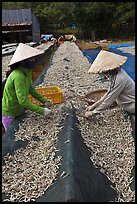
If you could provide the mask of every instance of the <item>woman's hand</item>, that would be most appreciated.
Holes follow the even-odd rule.
[[[44,108],[44,113],[42,113],[46,116],[53,114],[52,113],[52,111],[50,109],[46,108]]]
[[[49,98],[45,103],[45,107],[49,108],[50,107],[54,104],[53,103]]]
[[[84,116],[86,117],[84,118],[88,118],[87,119],[93,115],[94,114],[93,111],[86,111]]]

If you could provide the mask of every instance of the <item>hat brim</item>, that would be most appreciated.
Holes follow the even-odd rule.
[[[34,48],[22,43],[20,43],[17,48],[9,64],[7,65],[10,66],[14,64],[24,60],[27,59],[38,56],[45,53],[43,52],[45,51],[41,51],[35,48]]]
[[[89,70],[88,69],[88,73],[96,73],[94,74],[99,73],[106,72],[110,70],[113,70],[120,67],[121,66],[127,61],[127,57],[123,56],[110,52],[103,50],[101,50],[92,64]]]

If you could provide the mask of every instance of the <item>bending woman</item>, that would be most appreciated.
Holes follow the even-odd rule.
[[[24,109],[27,109],[36,113],[42,114],[46,116],[52,113],[52,112],[49,108],[52,104],[52,102],[46,98],[41,95],[35,88],[32,84],[32,70],[34,66],[36,57],[44,53],[44,52],[26,45],[22,43],[20,43],[17,48],[11,60],[9,65],[11,70],[11,72],[6,81],[4,88],[2,102],[2,122],[6,132],[7,130],[15,119],[16,117],[21,115]],[[45,107],[41,107],[34,104],[27,98],[29,94],[45,105]]]

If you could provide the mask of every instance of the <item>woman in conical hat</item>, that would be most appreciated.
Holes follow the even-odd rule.
[[[8,77],[4,87],[2,102],[2,122],[6,132],[8,128],[9,128],[11,124],[17,116],[21,115],[23,110],[27,109],[34,112],[45,115],[51,114],[51,110],[48,108],[52,104],[50,100],[48,103],[48,99],[44,97],[39,93],[37,91],[33,85],[32,84],[32,70],[34,66],[36,57],[41,55],[45,53],[44,52],[32,47],[22,43],[20,43],[17,48],[9,64],[10,68],[11,68],[11,72]],[[41,107],[34,104],[29,101],[28,96],[29,94],[45,105],[45,107]],[[47,104],[48,106],[47,108],[46,106]]]
[[[67,41],[74,42],[76,41],[76,37],[73,35],[65,35],[65,38]]]
[[[121,68],[121,64],[122,65],[126,62],[127,58],[123,56],[106,51],[102,50],[101,50],[99,54],[97,56],[90,68],[88,72],[91,73],[101,73],[106,77],[108,78],[110,82],[108,90],[104,96],[98,101],[96,102],[92,105],[88,107],[86,112],[84,117],[88,118],[95,114],[99,113],[108,108],[115,102],[124,110],[131,114],[135,114],[135,83],[130,76]]]

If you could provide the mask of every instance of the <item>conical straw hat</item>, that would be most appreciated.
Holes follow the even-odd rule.
[[[103,50],[101,50],[92,64],[89,70],[88,69],[88,73],[99,73],[106,72],[106,71],[115,69],[119,67],[126,62],[127,58],[128,57],[123,56],[113,53]]]
[[[44,54],[44,51],[41,51],[35,48],[34,48],[22,43],[19,43],[18,47],[17,47],[15,52],[8,66],[12,65],[16,63],[32,57],[34,57],[39,55]]]

